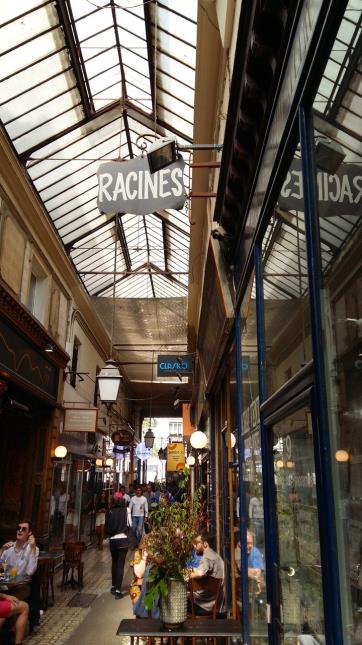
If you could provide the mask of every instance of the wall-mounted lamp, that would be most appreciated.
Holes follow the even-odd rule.
[[[190,442],[192,447],[196,449],[202,449],[206,447],[208,441],[205,433],[201,431],[198,430],[190,434]]]
[[[196,461],[195,457],[193,455],[189,455],[186,460],[186,462],[187,466],[191,467],[195,465]]]
[[[58,462],[63,460],[66,456],[68,451],[66,447],[62,445],[59,445],[55,447],[54,452],[54,456],[52,457],[52,461],[54,462]]]
[[[44,348],[44,351],[48,353],[53,353],[54,349],[54,347],[51,343],[47,343]]]
[[[348,451],[342,449],[335,451],[335,457],[336,461],[341,463],[346,462],[348,462],[350,457]]]
[[[99,467],[103,467],[103,459],[99,458],[97,458],[95,464],[96,462],[96,466]]]
[[[109,467],[113,467],[113,459],[111,458],[107,458],[105,462],[105,466]]]

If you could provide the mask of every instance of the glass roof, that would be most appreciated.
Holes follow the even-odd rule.
[[[182,211],[166,210],[140,217],[126,213],[119,216],[116,235],[115,216],[102,214],[97,207],[98,182],[96,173],[100,162],[119,159],[126,160],[141,155],[137,140],[141,136],[151,144],[157,135],[176,137],[180,145],[191,144],[193,136],[197,1],[160,0],[155,2],[136,0],[45,0],[17,0],[17,3],[0,3],[1,50],[1,91],[0,114],[1,121],[76,269],[90,295],[109,296],[112,290],[114,272],[116,267],[116,296],[130,298],[187,296],[188,286],[189,219],[187,200]],[[185,152],[184,182],[187,194],[191,191],[190,153]]]

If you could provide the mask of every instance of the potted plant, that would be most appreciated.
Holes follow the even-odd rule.
[[[201,488],[191,497],[188,492],[188,474],[185,470],[185,477],[181,485],[181,501],[170,503],[166,496],[162,497],[158,508],[150,513],[151,531],[142,539],[142,548],[146,549],[148,561],[151,565],[148,578],[148,590],[146,594],[144,603],[147,609],[152,609],[156,598],[160,597],[160,614],[163,622],[168,629],[176,628],[187,619],[187,591],[186,587],[187,565],[193,555],[193,541],[200,531],[201,511]]]

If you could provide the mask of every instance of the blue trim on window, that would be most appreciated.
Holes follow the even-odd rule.
[[[276,532],[276,508],[275,497],[273,449],[271,433],[265,427],[262,415],[260,415],[260,436],[262,463],[263,497],[265,553],[266,572],[267,601],[270,605],[271,613],[271,622],[268,626],[269,640],[270,645],[277,645],[279,641],[275,626],[275,621],[280,619],[279,584],[277,568],[275,564],[278,560],[278,544]],[[260,405],[267,399],[266,383],[265,322],[264,311],[263,271],[262,260],[262,251],[260,245],[256,244],[254,248],[256,301],[257,335],[258,365],[259,397]]]
[[[300,107],[299,116],[305,210],[305,225],[308,262],[308,274],[311,317],[311,330],[314,360],[315,382],[315,396],[312,402],[314,413],[313,418],[318,421],[313,426],[317,491],[318,497],[319,525],[321,548],[322,580],[323,581],[326,642],[331,645],[340,645],[344,642],[342,626],[339,588],[338,557],[335,518],[334,494],[331,467],[331,456],[327,407],[322,329],[321,300],[320,295],[322,290],[319,224],[316,189],[316,171],[314,157],[314,134],[312,118],[310,110],[306,111],[304,107]]]
[[[245,450],[244,449],[244,441],[242,433],[242,411],[243,407],[242,386],[241,322],[239,308],[235,313],[235,349],[236,375],[237,427],[238,469],[239,523],[241,547],[241,574],[239,580],[241,587],[242,606],[241,611],[242,633],[243,641],[246,645],[249,641],[249,606],[248,583],[248,560],[246,544],[247,524],[248,513],[247,512],[245,483],[243,475]]]

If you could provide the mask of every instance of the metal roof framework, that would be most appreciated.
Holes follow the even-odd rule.
[[[1,50],[1,91],[0,114],[1,121],[86,289],[91,296],[111,296],[115,277],[117,297],[135,298],[186,297],[188,289],[189,218],[187,201],[183,211],[159,211],[142,217],[120,212],[116,231],[115,216],[102,214],[97,207],[97,169],[101,161],[119,159],[126,160],[142,154],[137,144],[141,134],[147,143],[153,143],[155,135],[175,137],[182,146],[192,143],[196,47],[197,2],[177,3],[173,0],[26,0],[19,0],[15,3],[2,3],[0,8]],[[191,191],[192,174],[188,165],[184,180],[187,194]],[[185,152],[186,165],[190,162],[190,155]]]

